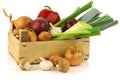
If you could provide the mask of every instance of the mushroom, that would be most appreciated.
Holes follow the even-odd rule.
[[[68,60],[64,58],[61,58],[58,60],[58,64],[55,66],[59,69],[58,70],[65,73],[66,72],[70,69],[70,65]]]
[[[20,58],[19,65],[20,69],[23,70],[28,70],[28,71],[32,69],[32,67],[34,66],[30,65],[30,62],[28,58],[22,58],[21,60]]]
[[[50,61],[43,58],[39,58],[42,60],[39,65],[41,67],[39,68],[45,71],[51,70],[53,67],[53,63]]]

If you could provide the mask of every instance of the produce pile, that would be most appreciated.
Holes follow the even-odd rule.
[[[5,15],[9,17],[11,22],[15,25],[14,26],[13,34],[19,38],[19,30],[22,29],[28,30],[29,32],[30,41],[40,41],[57,40],[75,39],[76,39],[80,38],[93,36],[100,35],[100,33],[101,31],[117,24],[118,22],[118,21],[113,19],[110,15],[106,15],[100,16],[101,12],[97,9],[95,8],[91,8],[93,3],[93,1],[91,1],[82,7],[77,7],[75,11],[71,14],[68,16],[62,19],[61,18],[58,12],[52,10],[49,6],[45,6],[46,8],[42,10],[38,13],[37,18],[33,20],[30,17],[26,16],[21,16],[16,19],[17,20],[12,20],[12,16],[10,15],[8,16],[4,9],[4,11]],[[79,18],[76,17],[85,11],[88,10],[84,15]]]
[[[59,14],[59,13],[53,10],[48,6],[45,6],[45,9],[41,10],[38,14],[35,20],[32,19],[28,16],[21,16],[16,19],[17,20],[12,20],[12,15],[10,14],[9,16],[6,12],[4,8],[3,11],[5,15],[5,16],[9,17],[11,23],[13,23],[13,31],[12,31],[15,37],[17,37],[19,40],[20,32],[21,30],[25,30],[28,31],[29,39],[29,41],[33,42],[38,41],[42,41],[59,40],[78,39],[87,37],[100,35],[102,31],[108,28],[117,24],[118,22],[118,21],[113,19],[110,15],[105,15],[101,16],[102,12],[101,12],[97,9],[92,7],[93,3],[93,1],[88,2],[88,3],[81,7],[77,7],[71,14],[66,17],[62,19]],[[84,56],[82,53],[82,49],[80,50],[76,48],[72,47],[69,47],[65,52],[64,57],[62,57],[56,54],[49,57],[50,58],[45,59],[41,58],[37,61],[41,63],[40,64],[41,69],[45,70],[49,70],[54,66],[58,66],[60,71],[65,72],[66,72],[69,70],[70,66],[77,66],[83,63],[84,61]],[[29,60],[25,58],[21,60],[19,65],[22,70],[27,70],[31,69],[31,67],[30,65],[28,69],[28,65]],[[86,13],[78,18],[79,15],[86,11]],[[26,67],[27,65],[27,68],[24,67]]]
[[[23,70],[30,70],[34,69],[34,66],[39,66],[40,69],[46,71],[52,70],[56,70],[56,69],[62,72],[64,72],[64,73],[69,71],[71,65],[72,66],[77,66],[81,65],[84,61],[84,57],[83,50],[84,49],[80,48],[71,47],[69,48],[65,51],[64,56],[61,56],[57,54],[50,55],[50,56],[46,58],[41,58],[43,57],[38,58],[33,61],[34,60],[30,61],[28,58],[24,58],[20,59],[19,63],[19,67]],[[37,65],[32,65],[35,64]]]

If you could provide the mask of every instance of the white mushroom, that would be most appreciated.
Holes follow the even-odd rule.
[[[53,63],[51,61],[47,60],[43,59],[45,58],[39,58],[42,60],[39,65],[41,67],[39,68],[45,71],[51,70],[53,67]]]
[[[29,60],[26,58],[22,58],[21,60],[20,58],[19,65],[20,69],[23,70],[31,70],[33,66],[31,65],[30,64]]]

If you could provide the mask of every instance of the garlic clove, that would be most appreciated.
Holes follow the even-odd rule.
[[[50,31],[52,35],[60,33],[62,33],[62,31],[61,27],[56,27],[53,25],[51,24],[53,23],[50,23],[51,29]]]

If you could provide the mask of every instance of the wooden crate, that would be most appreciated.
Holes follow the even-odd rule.
[[[89,46],[90,40],[89,38],[85,38],[73,40],[65,40],[51,41],[53,40],[49,41],[45,41],[29,42],[22,42],[15,37],[12,32],[13,26],[11,23],[11,28],[8,33],[8,48],[9,52],[13,57],[16,61],[18,64],[19,62],[19,60],[24,57],[26,57],[30,59],[31,60],[33,60],[40,57],[48,57],[48,56],[56,53],[62,55],[63,55],[65,50],[70,47],[72,46],[75,47],[79,48],[79,47],[83,48],[86,61],[89,57]]]

